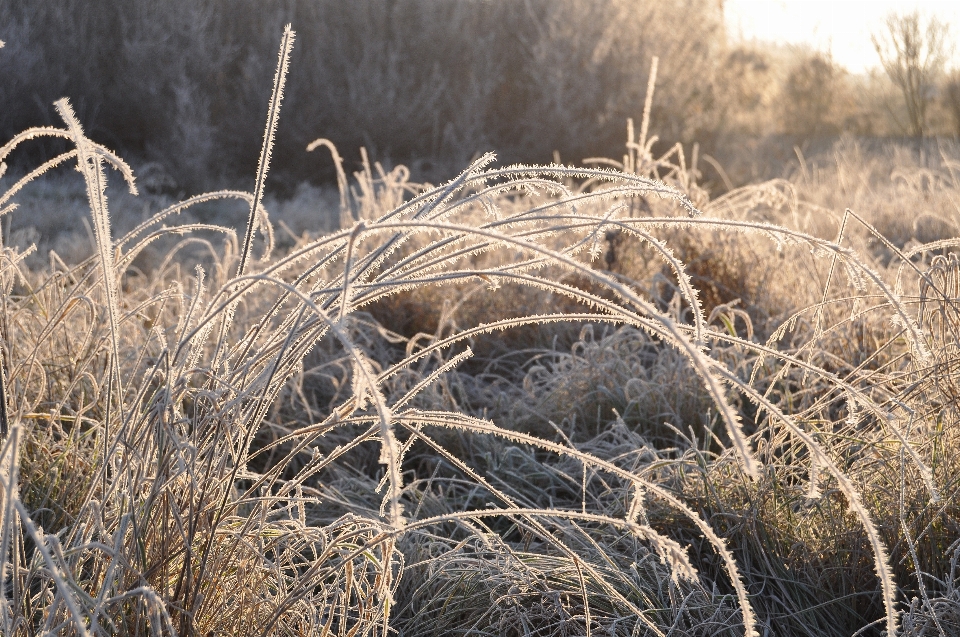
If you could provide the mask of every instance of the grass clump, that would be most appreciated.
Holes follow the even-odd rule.
[[[950,239],[908,247],[889,241],[862,216],[849,210],[827,237],[781,183],[749,188],[710,202],[681,146],[656,159],[644,117],[639,138],[630,129],[625,160],[605,167],[494,165],[486,154],[441,186],[410,184],[407,173],[365,166],[352,185],[339,166],[340,230],[297,239],[277,252],[263,195],[293,32],[284,33],[254,192],[218,191],[175,203],[114,240],[107,211],[105,166],[134,183],[125,163],[80,131],[65,99],[57,104],[67,128],[32,128],[0,148],[0,161],[33,137],[65,137],[76,147],[30,172],[0,196],[2,205],[44,171],[75,160],[86,180],[97,254],[71,267],[51,252],[48,268],[26,266],[27,251],[5,246],[1,271],[7,432],[0,455],[0,605],[4,634],[298,635],[591,634],[637,635],[832,634],[950,631],[956,606],[956,399],[957,262]],[[176,222],[178,214],[205,201],[243,200],[249,217],[244,233],[210,223]],[[173,247],[150,272],[132,267],[139,254],[165,240]],[[863,253],[850,245],[860,238],[884,248]]]

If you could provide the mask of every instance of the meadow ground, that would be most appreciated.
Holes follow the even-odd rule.
[[[255,188],[170,200],[118,193],[133,175],[121,159],[83,134],[67,100],[55,105],[64,126],[33,129],[0,146],[0,160],[39,135],[67,138],[69,151],[28,174],[3,180],[0,207],[19,224],[4,243],[0,273],[6,435],[0,455],[0,619],[3,635],[742,635],[960,635],[960,424],[957,411],[960,392],[960,151],[946,142],[927,153],[891,146],[874,153],[845,138],[827,156],[801,158],[789,176],[712,196],[699,185],[697,150],[679,145],[655,157],[647,122],[629,128],[624,158],[571,166],[500,166],[484,155],[441,186],[411,183],[408,169],[369,163],[348,177],[331,143],[310,144],[337,164],[339,190],[300,189],[292,201],[263,196],[288,49],[283,45]],[[56,165],[77,166],[82,175],[40,176]]]

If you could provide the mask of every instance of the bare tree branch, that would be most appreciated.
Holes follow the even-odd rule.
[[[924,21],[919,12],[902,15],[891,13],[885,18],[885,30],[870,36],[885,71],[902,93],[906,107],[910,135],[921,138],[925,133],[927,108],[932,100],[934,82],[941,73],[953,45],[948,40],[949,25],[934,17]]]

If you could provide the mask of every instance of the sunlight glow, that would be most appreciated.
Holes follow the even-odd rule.
[[[834,61],[855,73],[862,73],[880,65],[871,41],[871,34],[882,29],[884,16],[892,12],[901,14],[919,10],[923,16],[935,16],[950,25],[950,39],[956,43],[960,37],[960,2],[952,2],[925,0],[727,0],[724,4],[728,31],[731,41],[768,41],[780,44],[805,44],[822,51],[831,51]],[[947,67],[960,67],[960,58],[955,51]]]

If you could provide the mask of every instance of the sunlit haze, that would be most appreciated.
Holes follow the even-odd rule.
[[[935,16],[950,25],[950,39],[956,43],[960,37],[960,2],[909,0],[727,0],[724,4],[728,31],[732,41],[745,40],[770,41],[785,44],[807,44],[818,50],[831,51],[834,61],[856,74],[880,65],[871,41],[871,34],[880,30],[885,16],[891,12],[903,14],[918,10],[925,16]],[[955,52],[947,66],[960,66],[960,56]]]

